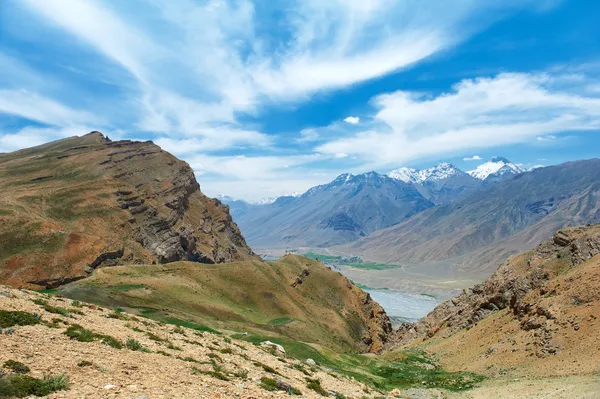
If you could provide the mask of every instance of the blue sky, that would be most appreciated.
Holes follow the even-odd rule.
[[[0,153],[98,129],[114,139],[151,139],[192,165],[204,192],[214,196],[220,193],[250,200],[304,190],[329,181],[342,172],[388,171],[401,166],[427,167],[446,159],[467,171],[497,154],[527,166],[545,165],[598,156],[600,120],[600,2],[592,0],[403,0],[289,1],[243,0],[181,1],[137,0],[7,0],[0,2]]]

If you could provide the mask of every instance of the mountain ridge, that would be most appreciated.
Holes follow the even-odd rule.
[[[219,201],[210,199],[203,194],[190,166],[150,142],[112,141],[99,132],[92,132],[81,137],[77,136],[0,156],[0,187],[7,195],[1,197],[0,234],[6,244],[0,254],[0,261],[4,266],[0,272],[0,279],[16,286],[50,287],[85,277],[98,266],[124,263],[163,263],[179,260],[214,263],[257,258],[247,244],[227,210]]]

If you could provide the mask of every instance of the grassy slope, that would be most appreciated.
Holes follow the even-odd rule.
[[[346,352],[356,352],[359,348],[358,343],[365,329],[365,325],[358,316],[360,305],[357,301],[357,288],[349,285],[347,280],[338,273],[329,270],[317,262],[298,256],[289,255],[276,262],[239,262],[217,266],[184,262],[180,262],[157,266],[129,266],[99,269],[92,278],[61,288],[61,294],[74,298],[125,309],[159,319],[174,322],[181,320],[223,329],[286,337],[332,348]],[[291,285],[306,268],[310,273],[295,289]]]

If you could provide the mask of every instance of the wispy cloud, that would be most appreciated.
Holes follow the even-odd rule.
[[[600,97],[571,91],[569,85],[569,76],[554,76],[546,74],[502,74],[492,78],[482,78],[465,80],[455,85],[452,91],[431,98],[422,94],[403,91],[378,96],[372,101],[379,111],[373,116],[375,121],[368,130],[326,143],[318,147],[319,152],[333,154],[344,153],[358,156],[375,167],[393,166],[399,163],[434,155],[451,154],[466,150],[518,143],[537,137],[544,137],[566,131],[580,131],[600,129]]]
[[[463,161],[478,161],[483,159],[480,156],[476,155],[474,155],[474,156],[468,157],[463,158]]]
[[[348,87],[406,69],[450,49],[514,10],[545,9],[558,3],[554,0],[477,1],[473,0],[404,0],[354,0],[270,2],[227,0],[199,2],[193,0],[117,2],[94,0],[21,0],[1,9],[10,18],[12,9],[19,10],[15,19],[31,17],[30,23],[15,26],[11,32],[21,44],[44,47],[46,60],[34,66],[30,58],[17,59],[18,51],[0,55],[0,112],[26,120],[32,126],[13,128],[0,137],[0,152],[98,128],[151,139],[190,162],[210,191],[227,188],[235,195],[246,189],[246,196],[303,190],[307,184],[320,183],[342,171],[400,163],[436,152],[473,151],[479,147],[558,133],[557,129],[588,128],[596,123],[595,85],[586,81],[588,97],[555,86],[548,75],[503,75],[495,78],[464,81],[447,94],[432,98],[404,91],[375,97],[371,104],[379,111],[375,114],[352,109],[345,112],[361,114],[336,120],[328,126],[307,127],[311,121],[283,137],[261,132],[260,117],[265,108],[292,107],[308,101],[317,94]],[[241,122],[250,119],[260,121],[250,126]],[[524,96],[519,101],[510,100],[513,95]],[[232,155],[244,151],[245,157]]]

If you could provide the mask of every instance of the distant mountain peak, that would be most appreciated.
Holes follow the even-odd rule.
[[[499,156],[495,156],[489,161],[479,166],[475,169],[467,172],[471,176],[481,180],[496,180],[505,176],[514,175],[525,172],[527,170],[503,157]]]
[[[445,179],[458,174],[464,173],[452,164],[448,162],[441,162],[433,167],[422,170],[413,168],[401,167],[386,174],[388,176],[394,179],[400,180],[406,183],[414,183],[421,184],[427,181],[437,181]]]

